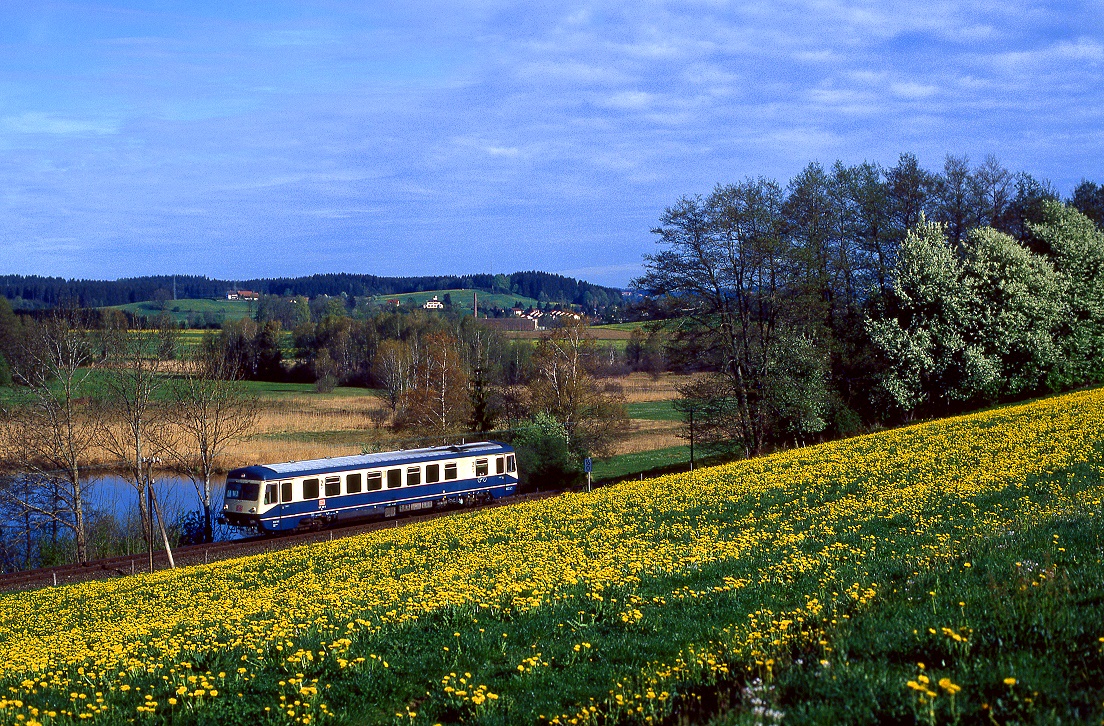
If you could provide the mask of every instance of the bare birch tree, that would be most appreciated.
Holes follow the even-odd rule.
[[[196,489],[203,512],[203,537],[205,542],[213,541],[213,522],[212,479],[228,446],[248,433],[256,423],[258,412],[257,399],[248,394],[242,385],[240,368],[213,346],[204,346],[186,359],[184,375],[174,383],[171,393],[171,425],[164,430],[172,436],[172,443],[164,448],[175,465],[188,475]]]
[[[26,515],[28,526],[32,516],[47,519],[55,529],[60,526],[73,532],[77,561],[86,563],[88,556],[85,511],[85,485],[81,477],[95,441],[95,427],[88,407],[85,387],[95,358],[85,326],[66,313],[59,313],[30,329],[26,349],[14,376],[22,386],[22,399],[3,412],[5,451],[9,464],[23,479],[23,486],[4,488],[3,494],[9,505]]]
[[[167,381],[158,373],[156,360],[151,354],[156,348],[156,332],[141,330],[120,335],[110,351],[104,378],[105,397],[100,401],[99,442],[103,449],[119,461],[125,473],[125,478],[135,490],[139,501],[139,515],[151,549],[153,548],[150,512],[144,495],[148,484],[151,459],[162,453],[161,446],[164,437],[158,436],[157,429],[164,427],[163,408],[156,398]]]
[[[569,449],[582,456],[608,455],[617,441],[627,430],[628,420],[622,396],[602,391],[592,373],[596,360],[595,340],[582,321],[568,321],[563,327],[541,337],[533,354],[534,377],[529,386],[533,411],[549,415],[565,427]]]

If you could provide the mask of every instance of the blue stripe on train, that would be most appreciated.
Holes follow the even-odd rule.
[[[471,492],[488,492],[495,498],[511,495],[516,489],[517,479],[500,474],[486,477],[475,478],[358,493],[275,505],[260,515],[261,529],[278,530],[295,528],[303,518],[333,516],[339,519],[380,514],[388,507],[424,502],[437,501],[445,497]]]

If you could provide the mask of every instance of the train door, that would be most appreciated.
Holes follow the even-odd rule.
[[[292,502],[293,492],[293,482],[289,481],[284,481],[280,483],[281,493],[277,516],[281,517],[286,515],[288,510],[288,505]]]

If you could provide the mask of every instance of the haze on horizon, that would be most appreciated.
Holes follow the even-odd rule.
[[[894,164],[901,152],[914,152],[927,169],[940,169],[945,154],[996,155],[1007,168],[1048,179],[1065,195],[1084,177],[1104,182],[1104,3],[881,3],[573,2],[521,7],[499,2],[171,2],[106,0],[3,5],[0,14],[0,272],[94,278],[177,273],[236,279],[334,272],[406,275],[545,270],[621,287],[640,272],[641,256],[655,248],[651,233],[663,209],[684,194],[707,193],[714,185],[765,174],[784,183],[810,161]]]

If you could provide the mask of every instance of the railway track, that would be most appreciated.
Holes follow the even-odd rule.
[[[524,502],[547,498],[559,494],[554,492],[518,495],[472,508],[444,510],[392,519],[355,522],[322,530],[299,532],[277,536],[257,536],[235,540],[178,547],[172,551],[177,567],[202,564],[249,555],[285,549],[305,544],[327,541],[353,536],[367,532],[398,527],[467,511],[515,505]],[[0,574],[0,593],[125,576],[150,571],[148,552],[144,552],[87,562],[5,574]],[[163,549],[155,552],[153,562],[154,571],[169,569],[168,559]]]

